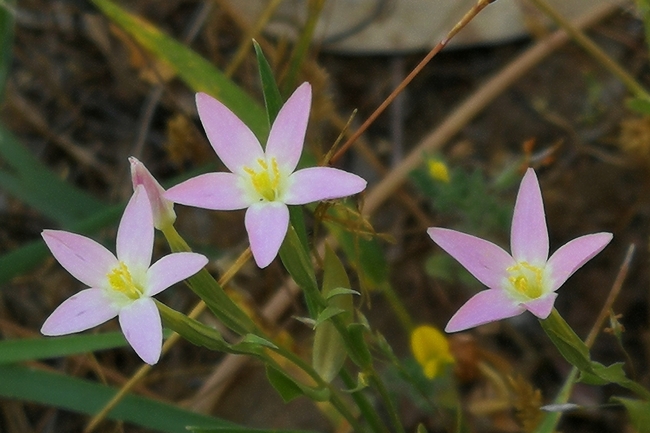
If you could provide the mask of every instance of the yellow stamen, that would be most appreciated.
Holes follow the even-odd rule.
[[[258,159],[257,162],[259,166],[258,170],[248,167],[244,167],[244,171],[250,175],[252,184],[255,189],[262,197],[268,201],[274,201],[277,197],[279,193],[280,177],[280,171],[276,159],[272,157],[271,162],[271,167],[264,159]]]
[[[531,299],[539,298],[543,293],[543,269],[539,267],[531,265],[525,261],[523,262],[519,262],[513,266],[506,269],[510,274],[508,279],[515,291]]]
[[[132,276],[127,266],[123,262],[119,262],[119,265],[112,270],[107,276],[110,286],[111,284],[112,289],[125,295],[129,298],[133,300],[139,299],[143,293],[143,289],[134,283]]]

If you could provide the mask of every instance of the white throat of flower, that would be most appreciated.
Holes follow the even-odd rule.
[[[276,159],[272,158],[268,161],[259,157],[256,161],[257,166],[253,167],[244,166],[243,171],[250,176],[250,181],[254,190],[260,197],[260,201],[267,201],[272,202],[280,199],[282,191],[282,175]]]
[[[546,283],[545,268],[532,265],[525,261],[521,261],[506,269],[509,274],[505,283],[506,289],[511,296],[518,300],[530,300],[539,298],[546,293]]]
[[[142,297],[144,291],[142,287],[134,281],[133,277],[126,264],[120,261],[118,265],[107,274],[107,278],[111,289],[116,292],[125,296],[129,299],[134,301]]]

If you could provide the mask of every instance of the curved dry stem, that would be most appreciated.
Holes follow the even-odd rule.
[[[464,127],[468,122],[485,109],[487,105],[544,58],[564,44],[568,42],[569,36],[565,31],[559,30],[539,41],[489,80],[479,89],[452,112],[432,133],[428,135],[412,150],[408,156],[368,193],[365,202],[364,213],[370,215],[405,182],[410,172],[420,165],[425,154],[439,148],[448,141]],[[585,28],[602,19],[619,6],[615,4],[607,4],[593,9],[573,22],[575,28]]]
[[[477,4],[468,11],[464,16],[454,27],[441,42],[438,43],[403,80],[383,102],[341,147],[332,158],[330,162],[334,163],[343,156],[343,155],[367,129],[404,89],[421,71],[429,62],[434,57],[438,54],[459,31],[463,28],[482,10],[496,0],[479,0]]]

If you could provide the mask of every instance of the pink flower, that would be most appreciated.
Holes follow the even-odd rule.
[[[79,332],[101,324],[117,316],[122,330],[128,342],[142,359],[149,364],[155,364],[160,357],[162,342],[162,325],[158,310],[152,297],[174,284],[198,272],[208,261],[206,257],[195,253],[176,253],[165,256],[150,266],[154,239],[152,210],[143,186],[138,186],[125,210],[117,232],[117,257],[99,243],[80,235],[64,231],[44,230],[42,236],[54,256],[69,273],[89,287],[66,300],[47,318],[40,331],[45,335],[56,336]]]
[[[430,228],[427,233],[439,246],[457,260],[489,289],[478,293],[468,300],[454,315],[444,329],[448,332],[456,332],[494,321],[515,316],[527,310],[542,320],[547,318],[552,310],[557,290],[573,273],[603,249],[612,240],[612,233],[600,233],[582,236],[564,245],[548,259],[549,241],[541,193],[535,171],[529,167],[522,181],[516,201],[511,230],[511,255],[495,244],[473,236],[452,230],[440,228]]]
[[[199,116],[212,146],[224,164],[231,172],[208,173],[188,180],[169,189],[164,197],[176,203],[215,210],[233,210],[246,208],[245,223],[253,256],[258,266],[265,267],[275,258],[287,232],[289,221],[288,205],[299,205],[322,200],[340,198],[358,193],[366,187],[366,181],[358,176],[341,170],[329,167],[312,167],[295,171],[302,152],[311,101],[311,86],[304,82],[285,103],[272,126],[265,150],[247,126],[225,106],[205,93],[198,93],[196,97]]]
[[[164,198],[165,191],[155,178],[151,174],[145,166],[136,157],[129,157],[132,181],[134,192],[138,185],[143,185],[152,207],[154,225],[157,229],[161,230],[168,225],[173,225],[176,218],[172,202]]]

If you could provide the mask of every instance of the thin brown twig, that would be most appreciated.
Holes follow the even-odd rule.
[[[405,182],[409,174],[421,164],[423,156],[435,149],[439,148],[455,135],[473,118],[485,109],[485,107],[534,66],[555,50],[569,41],[569,35],[563,30],[559,30],[540,40],[485,83],[484,85],[462,103],[433,131],[428,135],[410,152],[408,156],[385,177],[367,194],[364,209],[365,214],[370,215]],[[622,1],[600,5],[591,9],[572,23],[577,28],[585,28],[610,14]]]
[[[429,62],[434,57],[438,54],[459,31],[464,27],[482,10],[496,0],[479,0],[477,4],[469,11],[465,15],[454,27],[441,42],[439,42],[401,82],[394,90],[346,142],[332,158],[331,162],[334,163],[340,159],[343,155],[368,128],[405,88],[421,71]]]
[[[634,244],[630,244],[627,250],[625,257],[606,300],[594,324],[585,340],[585,344],[589,347],[591,347],[608,317],[614,302],[620,293],[624,282],[629,270],[636,248]]]

